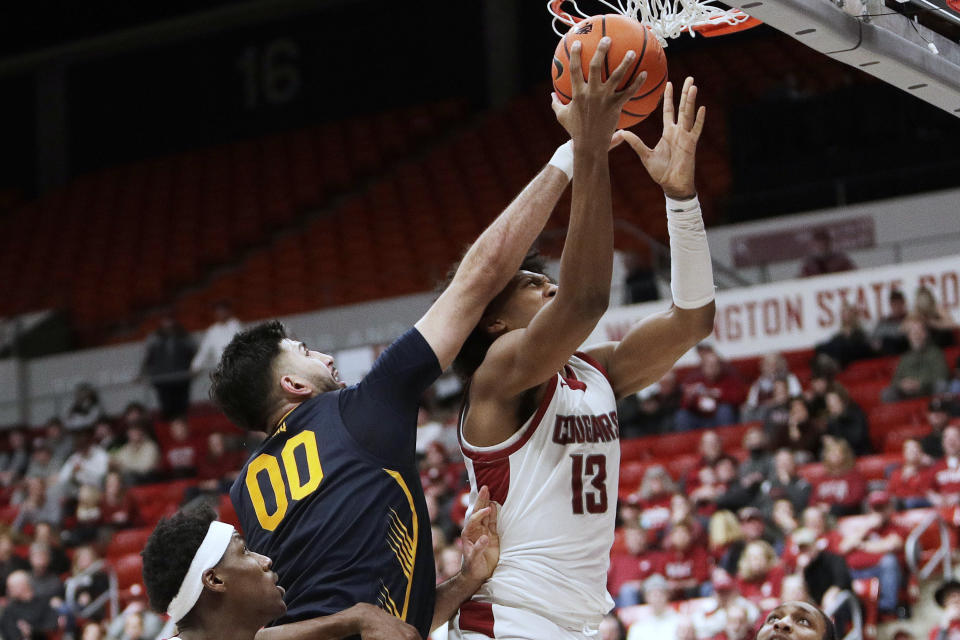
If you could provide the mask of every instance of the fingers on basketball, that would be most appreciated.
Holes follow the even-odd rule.
[[[624,128],[635,125],[657,109],[667,80],[667,61],[663,49],[651,31],[633,18],[614,14],[592,16],[572,27],[558,42],[552,61],[551,74],[554,89],[559,95],[560,101],[565,104],[573,98],[574,84],[579,75],[574,68],[579,66],[583,76],[590,78],[595,53],[602,37],[611,38],[610,47],[601,65],[601,81],[607,81],[612,72],[611,65],[620,65],[627,50],[635,51],[636,56],[616,86],[623,92],[632,94],[622,105],[618,128]],[[572,50],[575,42],[582,42],[580,55],[575,61]],[[647,72],[646,82],[633,83],[645,71]],[[585,67],[586,57],[590,57],[590,64]]]
[[[582,89],[585,84],[585,79],[582,70],[582,62],[581,58],[582,44],[580,41],[576,41],[571,45],[569,58],[570,62],[570,77],[571,85],[575,96],[578,89]]]
[[[647,77],[647,71],[643,71],[636,77],[630,85],[621,92],[624,97],[624,103],[628,102],[634,98],[646,81]]]
[[[610,48],[611,42],[610,38],[605,37],[600,40],[592,57],[590,62],[587,83],[591,86],[599,86],[603,81],[603,69],[607,58],[607,54]]]
[[[631,67],[636,57],[636,53],[632,50],[628,50],[623,57],[620,63],[607,80],[606,84],[610,85],[615,88],[620,87],[628,71]],[[632,97],[633,93],[628,93],[628,89],[616,92],[626,98]]]

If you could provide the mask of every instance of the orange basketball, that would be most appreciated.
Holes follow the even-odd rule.
[[[552,80],[554,89],[562,103],[567,104],[572,98],[572,88],[569,70],[570,66],[570,47],[575,40],[581,40],[581,59],[584,79],[588,76],[590,62],[601,38],[608,35],[611,39],[611,45],[603,66],[603,81],[619,65],[627,51],[632,50],[637,54],[637,58],[633,68],[629,69],[619,89],[625,88],[643,71],[647,71],[647,79],[634,96],[623,107],[617,128],[627,128],[642,121],[656,109],[665,88],[667,80],[667,63],[665,54],[655,35],[636,20],[619,14],[609,14],[590,17],[574,25],[559,42],[553,58]]]

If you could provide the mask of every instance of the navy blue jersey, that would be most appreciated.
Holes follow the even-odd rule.
[[[435,577],[430,524],[415,459],[416,423],[420,396],[441,373],[435,354],[420,333],[412,328],[385,350],[366,377],[355,386],[313,397],[290,412],[247,462],[230,492],[249,548],[271,558],[280,583],[286,589],[287,615],[272,624],[281,624],[332,614],[361,602],[373,604],[407,621],[427,637],[434,609]]]

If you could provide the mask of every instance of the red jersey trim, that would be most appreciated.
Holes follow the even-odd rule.
[[[461,605],[459,610],[460,614],[458,622],[459,629],[463,631],[470,631],[481,633],[490,638],[495,638],[494,631],[494,618],[492,610],[492,604],[468,600]]]
[[[588,364],[596,369],[605,377],[613,388],[613,382],[605,368],[593,357],[587,353],[578,351],[572,354],[583,360]]]
[[[508,457],[524,446],[536,431],[554,397],[558,383],[559,375],[554,375],[549,382],[538,409],[530,423],[518,438],[507,444],[496,445],[492,447],[485,447],[480,451],[465,441],[462,434],[462,418],[458,430],[458,438],[463,454],[475,462],[487,463],[497,461]]]
[[[478,487],[487,486],[490,492],[490,499],[504,505],[508,496],[510,484],[510,461],[507,457],[493,462],[474,462],[473,467]]]

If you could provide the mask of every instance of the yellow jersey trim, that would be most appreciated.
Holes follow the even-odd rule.
[[[400,618],[406,620],[409,604],[413,578],[413,569],[417,552],[418,536],[418,518],[414,502],[410,491],[402,477],[398,472],[384,468],[383,470],[395,480],[403,491],[408,501],[412,517],[412,536],[406,531],[404,526],[398,520],[394,514],[391,538],[388,542],[393,549],[404,573],[407,577],[407,586]]]

